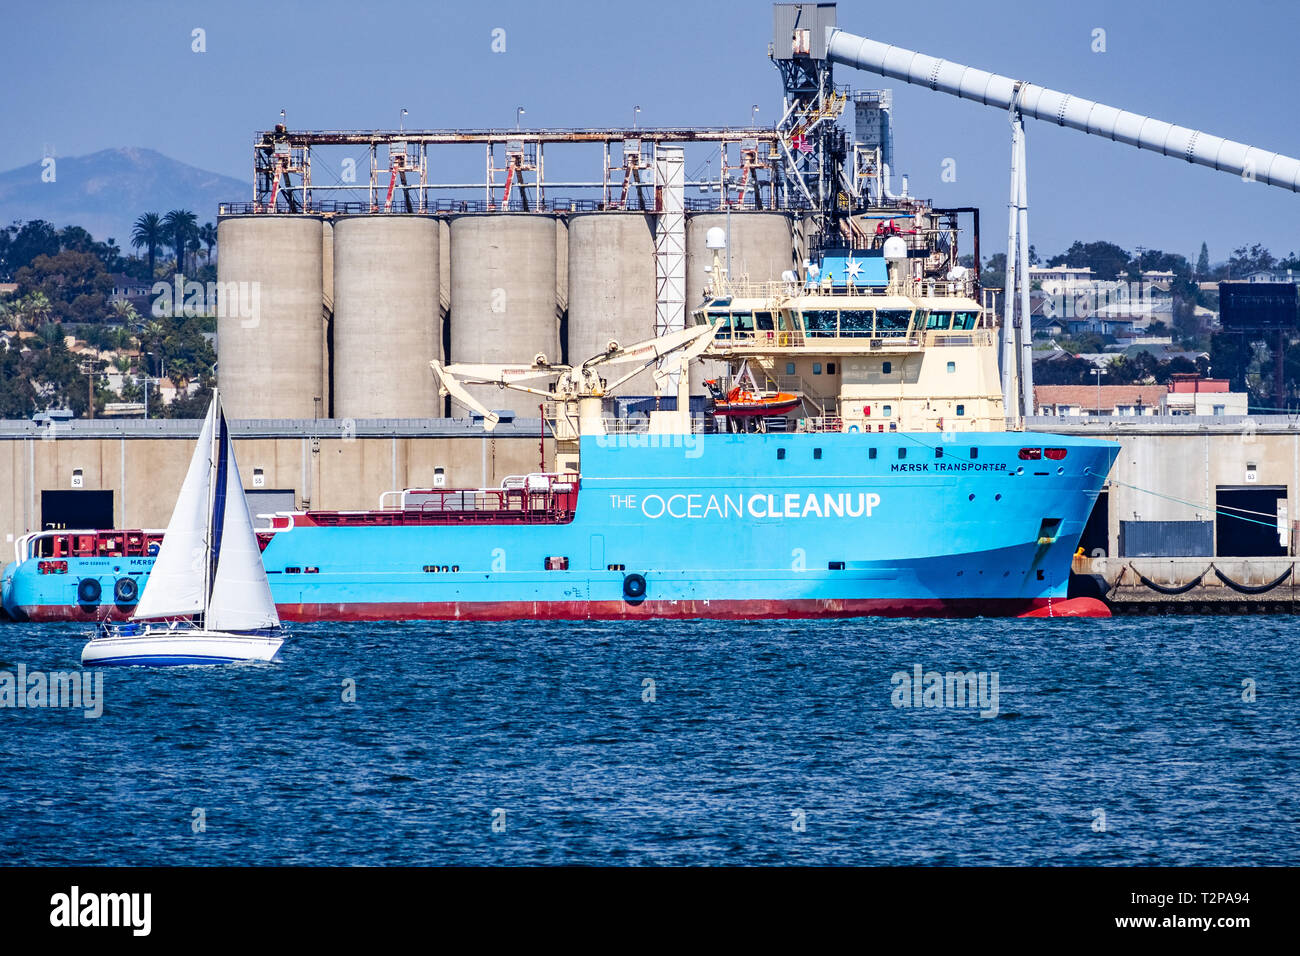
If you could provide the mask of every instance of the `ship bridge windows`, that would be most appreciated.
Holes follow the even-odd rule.
[[[840,317],[840,333],[842,337],[871,337],[873,328],[874,316],[874,310],[842,310]]]
[[[803,310],[802,315],[806,336],[813,338],[832,338],[837,336],[838,328],[838,312],[834,310]]]
[[[755,322],[753,314],[748,311],[736,311],[731,313],[731,327],[734,334],[741,335],[746,335],[751,336],[755,330]]]
[[[802,315],[805,335],[810,338],[876,338],[905,337],[910,329],[913,316],[912,310],[881,310],[861,309],[829,310],[803,310]]]
[[[913,314],[912,310],[887,310],[883,309],[876,312],[876,338],[905,337],[909,330]]]
[[[951,327],[952,319],[952,312],[930,312],[926,318],[925,327],[928,330],[946,330]]]
[[[775,323],[773,311],[760,311],[754,313],[754,320],[757,330],[761,332],[770,332],[775,331]]]
[[[715,326],[717,330],[715,334],[716,339],[730,340],[731,336],[731,313],[724,311],[710,310],[707,314],[707,320]]]
[[[952,327],[953,331],[969,331],[975,329],[978,317],[978,313],[974,311],[956,311],[954,315]]]

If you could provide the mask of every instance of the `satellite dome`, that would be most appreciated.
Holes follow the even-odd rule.
[[[707,230],[705,244],[707,249],[716,249],[720,250],[726,248],[726,233],[724,229],[720,227],[713,227]]]
[[[905,260],[907,257],[907,249],[905,241],[901,238],[897,236],[891,236],[883,243],[883,257],[887,260]]]

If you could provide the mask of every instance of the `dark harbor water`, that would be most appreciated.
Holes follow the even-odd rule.
[[[1179,618],[1078,621],[858,621],[608,624],[409,624],[296,626],[278,664],[219,668],[105,670],[103,716],[52,708],[0,708],[0,860],[7,864],[1136,864],[1300,864],[1298,621],[1289,617]],[[83,632],[74,626],[0,626],[0,672],[77,670]],[[925,672],[984,671],[988,705],[997,671],[997,716],[981,717],[979,707],[895,707],[911,691],[914,666]],[[1243,681],[1253,681],[1257,698],[1243,701]],[[345,682],[355,682],[355,702],[344,702]]]

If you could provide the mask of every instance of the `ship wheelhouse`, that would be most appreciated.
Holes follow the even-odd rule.
[[[972,281],[905,281],[882,288],[786,281],[761,283],[724,281],[727,294],[714,295],[690,316],[693,324],[713,324],[717,331],[705,358],[725,361],[731,381],[752,381],[760,392],[798,395],[800,406],[781,418],[760,419],[754,424],[766,430],[818,431],[993,431],[1006,429],[999,374],[996,320]]]

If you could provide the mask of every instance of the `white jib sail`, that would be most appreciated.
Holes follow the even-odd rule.
[[[225,504],[217,567],[205,623],[209,629],[227,631],[246,631],[275,626],[280,623],[267,578],[232,446],[227,436],[225,452],[227,456]]]
[[[216,409],[214,403],[205,419],[194,454],[158,553],[133,615],[137,620],[191,615],[203,611],[204,577],[207,571],[206,552],[207,510],[212,477],[211,456]]]

